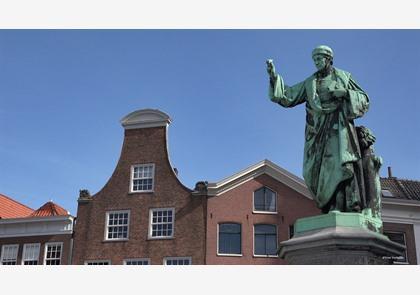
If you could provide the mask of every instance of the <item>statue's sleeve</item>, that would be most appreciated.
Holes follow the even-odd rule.
[[[345,112],[348,119],[355,119],[360,117],[364,115],[368,111],[369,107],[369,100],[368,96],[350,75],[349,80],[348,93],[349,95],[347,103],[346,102]]]
[[[293,107],[306,101],[306,93],[304,85],[304,82],[302,82],[290,87],[284,84],[283,78],[279,74],[274,81],[270,81],[269,90],[269,98],[274,102],[279,104],[284,107]]]

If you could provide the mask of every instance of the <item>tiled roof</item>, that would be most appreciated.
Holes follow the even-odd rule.
[[[17,218],[26,217],[31,214],[34,210],[4,195],[0,194],[0,219],[11,218]]]
[[[393,198],[397,198],[401,199],[412,200],[420,201],[420,181],[401,179],[394,177],[390,177],[386,178],[381,178],[381,186],[382,190],[387,190],[391,192]]]
[[[56,204],[51,201],[49,201],[43,205],[38,209],[35,211],[31,213],[29,217],[37,217],[56,216],[60,216],[69,215],[69,212],[63,208]]]

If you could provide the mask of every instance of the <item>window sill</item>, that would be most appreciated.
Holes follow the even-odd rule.
[[[256,214],[263,214],[274,215],[278,214],[277,210],[276,212],[266,211],[254,211],[251,213]]]
[[[127,238],[125,239],[114,239],[104,240],[101,242],[105,243],[112,242],[110,243],[121,242],[127,242],[130,240]]]
[[[277,258],[280,256],[276,255],[258,255],[254,254],[253,257],[256,258]]]
[[[229,254],[225,253],[227,254],[221,253],[217,253],[217,256],[232,257],[241,257],[244,255],[242,254]]]

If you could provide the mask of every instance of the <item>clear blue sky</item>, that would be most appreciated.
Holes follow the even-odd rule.
[[[420,30],[101,30],[0,30],[0,192],[36,209],[50,199],[76,214],[78,191],[84,187],[95,193],[101,189],[113,172],[121,151],[123,132],[119,120],[132,111],[145,108],[157,108],[169,114],[173,120],[169,130],[169,151],[173,166],[178,168],[181,181],[191,189],[198,180],[217,181],[266,158],[301,177],[303,152],[305,111],[303,104],[293,109],[285,109],[269,101],[267,94],[267,77],[264,59],[273,58],[278,70],[289,84],[300,82],[315,71],[311,58],[311,51],[315,45],[328,44],[335,52],[335,66],[350,72],[371,98],[370,111],[355,123],[369,127],[377,135],[376,152],[385,159],[381,174],[386,176],[386,166],[392,166],[394,175],[401,178],[420,179],[419,135],[420,91]]]

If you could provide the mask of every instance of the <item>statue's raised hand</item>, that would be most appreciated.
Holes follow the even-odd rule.
[[[269,73],[270,79],[274,80],[276,77],[275,67],[272,59],[268,59],[266,60],[267,70],[268,75]]]

